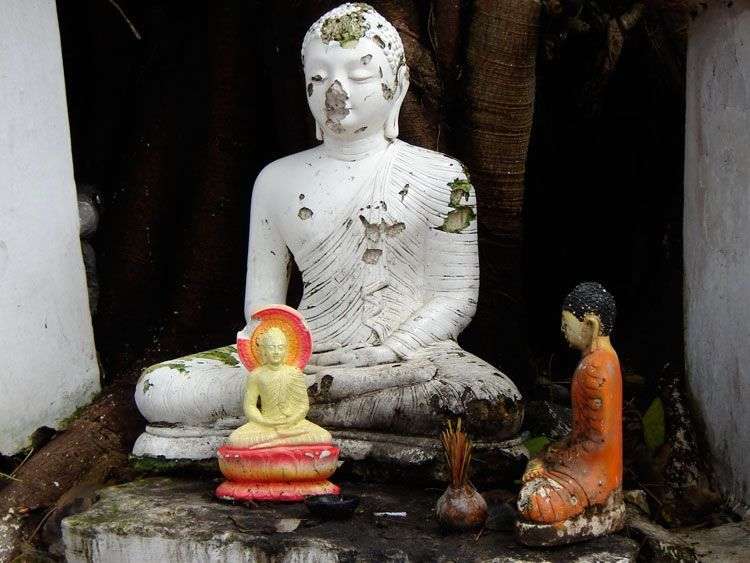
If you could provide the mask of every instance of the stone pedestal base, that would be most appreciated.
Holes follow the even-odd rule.
[[[215,484],[204,479],[194,480],[155,478],[102,489],[99,501],[88,511],[64,519],[62,524],[65,558],[68,563],[161,563],[175,561],[201,563],[237,561],[314,561],[319,563],[342,561],[447,561],[481,563],[516,561],[547,563],[636,562],[638,547],[636,541],[616,535],[596,539],[577,545],[538,549],[517,545],[511,532],[493,528],[492,516],[482,534],[441,536],[434,515],[435,502],[441,491],[426,489],[418,484],[405,482],[401,485],[344,484],[343,491],[361,498],[359,507],[351,520],[321,520],[311,515],[304,505],[297,503],[267,504],[253,509],[221,502],[211,496]],[[382,512],[405,512],[405,518],[381,516]],[[488,497],[490,515],[494,512],[492,500]]]
[[[580,515],[565,521],[552,524],[538,524],[520,519],[516,526],[516,534],[520,543],[531,546],[549,546],[569,544],[614,533],[622,529],[625,523],[626,511],[622,496],[622,492],[619,490],[612,493],[604,505],[595,505],[589,508]]]
[[[253,449],[224,446],[218,449],[218,458],[220,470],[227,480],[218,487],[215,494],[219,498],[226,500],[249,501],[284,501],[291,502],[304,500],[306,496],[331,493],[338,494],[339,488],[326,480],[337,470],[339,449],[329,444],[286,446]]]

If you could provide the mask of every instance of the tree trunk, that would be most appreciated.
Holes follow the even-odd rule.
[[[477,192],[480,241],[481,285],[478,313],[465,339],[472,341],[478,354],[505,371],[522,385],[526,374],[526,316],[523,291],[523,241],[522,218],[526,161],[532,126],[536,78],[536,60],[539,26],[540,4],[535,0],[477,0],[474,4],[469,28],[464,75],[464,118],[456,127],[456,152],[467,166]]]

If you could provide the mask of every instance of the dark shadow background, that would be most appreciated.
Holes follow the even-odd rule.
[[[269,2],[234,0],[190,3],[174,0],[121,0],[117,2],[142,38],[138,39],[109,0],[58,0],[76,176],[78,184],[92,184],[101,196],[101,224],[94,241],[99,265],[101,298],[95,323],[97,342],[108,379],[140,365],[229,343],[241,326],[250,194],[253,180],[265,163],[314,144],[314,127],[307,111],[299,55],[300,42],[309,24],[338,2],[316,1]],[[540,374],[564,381],[571,373],[573,357],[559,339],[559,308],[563,297],[578,281],[599,280],[617,296],[620,315],[614,338],[626,370],[654,380],[666,362],[682,365],[682,305],[681,222],[684,101],[681,34],[657,11],[647,12],[625,38],[623,50],[612,73],[601,72],[608,36],[600,30],[565,37],[548,14],[542,14],[536,97],[519,252],[510,259],[494,238],[498,215],[483,211],[496,204],[481,175],[474,178],[480,205],[482,292],[478,317],[462,338],[465,347],[502,368],[525,389]],[[460,32],[435,38],[435,6],[429,0],[400,2],[374,1],[373,5],[396,24],[403,35],[414,80],[401,119],[403,140],[448,152],[467,162],[490,162],[501,155],[472,153],[471,130],[464,120],[473,89],[491,93],[499,85],[465,78],[463,71],[467,41],[477,32],[478,2],[440,0],[441,17],[453,17]],[[518,288],[502,267],[519,270],[523,281]],[[436,46],[449,44],[452,57]],[[290,302],[300,292],[296,282]]]

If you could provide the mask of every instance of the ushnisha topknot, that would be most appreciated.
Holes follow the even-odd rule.
[[[365,3],[345,3],[321,16],[308,30],[302,44],[302,60],[304,65],[304,53],[309,42],[313,37],[318,37],[326,44],[337,41],[342,47],[353,45],[363,37],[369,38],[382,49],[395,76],[397,75],[400,66],[405,64],[405,55],[402,41],[395,27],[373,8]]]
[[[608,336],[613,331],[616,314],[616,305],[614,297],[600,284],[596,282],[581,282],[567,296],[563,303],[563,310],[568,311],[574,315],[578,320],[583,321],[586,314],[592,313],[599,317],[601,324],[601,336]]]

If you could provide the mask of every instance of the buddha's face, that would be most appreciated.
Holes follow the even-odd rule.
[[[325,135],[355,139],[368,136],[378,131],[382,132],[387,121],[402,100],[401,90],[396,83],[396,77],[381,48],[368,37],[360,38],[354,46],[345,48],[334,42],[325,45],[319,37],[314,37],[308,44],[304,53],[304,68],[308,103],[314,118]]]
[[[263,336],[259,344],[264,363],[276,367],[282,365],[286,357],[287,351],[287,343],[285,335],[279,329],[270,329]]]
[[[570,346],[579,350],[584,350],[590,346],[594,337],[593,330],[595,324],[591,322],[587,322],[586,318],[580,320],[571,312],[563,310],[562,315],[561,330],[566,340]]]

